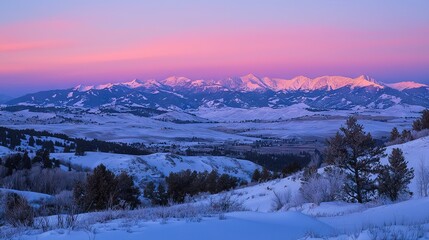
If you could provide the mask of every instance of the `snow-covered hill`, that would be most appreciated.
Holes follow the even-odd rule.
[[[405,81],[407,82],[402,82],[390,84],[387,84],[385,85],[394,89],[401,91],[408,89],[423,88],[429,88],[429,86],[428,85],[415,82],[409,81]]]
[[[323,109],[350,109],[357,106],[382,109],[399,104],[418,105],[428,107],[429,103],[428,95],[429,91],[426,85],[408,82],[393,84],[382,84],[367,76],[360,76],[356,78],[337,76],[324,76],[311,79],[303,76],[299,76],[292,79],[287,79],[260,77],[250,74],[242,77],[232,77],[220,80],[204,79],[191,79],[184,77],[171,77],[159,80],[151,79],[145,81],[136,79],[129,82],[86,86],[80,85],[69,89],[45,91],[27,95],[7,102],[9,104],[26,104],[52,106],[94,107],[107,106],[139,106],[157,109],[197,109],[203,107],[217,107],[252,108],[263,107],[278,108],[303,103],[312,108]]]
[[[0,147],[0,159],[10,155],[14,153],[11,149],[1,146]]]
[[[182,156],[164,153],[160,153],[142,156],[138,156],[95,152],[87,152],[85,156],[76,156],[72,153],[57,153],[51,154],[51,157],[68,162],[90,168],[92,169],[101,164],[105,165],[109,169],[118,174],[124,171],[135,177],[135,182],[145,181],[158,180],[167,176],[172,172],[178,172],[189,169],[200,172],[216,170],[220,174],[224,173],[249,181],[255,169],[260,169],[261,167],[249,161],[236,159],[227,157],[201,156]]]

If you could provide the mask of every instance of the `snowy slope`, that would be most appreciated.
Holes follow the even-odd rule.
[[[239,108],[229,108],[227,107],[219,109],[205,108],[201,108],[194,112],[192,112],[200,117],[210,119],[216,121],[236,121],[257,120],[272,121],[290,119],[314,114],[313,112],[307,111],[310,107],[303,103],[299,103],[301,104],[297,104],[279,109],[275,109],[267,107],[247,109]]]
[[[181,123],[179,122],[199,123],[208,122],[208,120],[204,118],[202,118],[186,112],[171,111],[166,113],[165,113],[152,117],[154,119],[164,121],[177,122]]]
[[[139,156],[116,154],[93,152],[87,152],[85,156],[76,156],[72,153],[59,153],[51,154],[51,157],[87,167],[94,168],[102,163],[108,168],[117,173],[125,171],[135,177],[137,182],[158,179],[168,175],[172,172],[177,172],[188,169],[200,172],[216,170],[221,174],[225,173],[249,181],[255,169],[261,167],[249,161],[225,157],[201,156],[181,156],[164,153],[160,153],[143,156]]]
[[[31,203],[46,199],[49,199],[53,197],[50,195],[36,192],[26,191],[13,190],[13,189],[0,188],[0,193],[6,194],[7,193],[15,193],[25,198]]]
[[[13,151],[8,148],[1,146],[0,147],[0,158],[1,158],[5,157],[14,153]]]
[[[361,212],[357,212],[340,216],[319,218],[324,222],[339,229],[350,231],[357,231],[370,226],[379,226],[397,224],[408,224],[428,222],[429,220],[429,211],[425,210],[429,204],[429,198],[423,198],[419,199],[414,199],[402,202],[370,208]]]
[[[407,82],[401,82],[390,84],[385,84],[389,87],[397,90],[402,91],[406,89],[411,89],[424,87],[429,88],[429,86],[428,85],[415,82],[409,81],[405,81]]]
[[[110,240],[117,239],[138,240],[142,239],[161,240],[167,239],[188,240],[235,240],[239,239],[254,240],[266,239],[275,240],[295,240],[313,234],[319,236],[332,234],[335,230],[328,225],[316,219],[297,212],[271,213],[238,212],[226,214],[224,221],[217,218],[205,218],[201,221],[188,221],[184,220],[170,221],[166,224],[161,224],[157,220],[156,222],[139,220],[121,219],[88,226],[86,229],[76,230],[56,230],[48,231],[44,233],[27,231],[25,235],[18,236],[21,240],[32,239],[46,240],[69,239],[77,240],[98,239]]]

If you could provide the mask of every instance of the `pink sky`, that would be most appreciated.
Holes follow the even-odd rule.
[[[251,72],[263,76],[281,77],[331,75],[356,76],[362,74],[372,75],[378,80],[389,82],[410,80],[429,82],[429,18],[423,15],[420,5],[429,5],[419,1],[413,6],[394,2],[385,9],[368,1],[362,1],[362,5],[347,5],[331,0],[331,6],[315,6],[311,4],[294,4],[290,1],[267,1],[265,5],[255,1],[251,1],[232,4],[228,2],[183,4],[171,9],[159,5],[131,1],[121,4],[108,1],[103,4],[86,4],[84,0],[62,5],[53,1],[45,1],[34,7],[19,1],[0,3],[0,9],[8,10],[19,14],[0,17],[0,82],[2,86],[0,93],[18,94],[40,89],[69,87],[79,83],[88,84],[115,81],[124,81],[136,78],[159,78],[171,75],[183,75],[194,78],[219,78],[235,75],[243,75]]]

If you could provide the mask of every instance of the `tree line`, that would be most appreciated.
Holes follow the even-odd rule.
[[[31,146],[39,145],[43,149],[49,149],[50,152],[54,152],[56,146],[64,147],[64,152],[70,152],[74,149],[77,155],[84,155],[86,151],[95,151],[112,153],[136,155],[146,155],[151,153],[147,150],[142,148],[142,144],[137,148],[125,143],[108,142],[95,139],[90,140],[79,138],[71,138],[64,134],[52,133],[45,131],[38,131],[31,129],[20,130],[0,127],[0,145],[13,149],[21,146],[23,141],[27,141],[27,135],[28,137],[28,145]],[[69,142],[69,144],[58,142],[59,141],[54,142],[51,140],[42,140],[41,137],[48,137],[57,138]]]

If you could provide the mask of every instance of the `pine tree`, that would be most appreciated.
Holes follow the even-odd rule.
[[[13,174],[13,172],[16,168],[16,166],[13,158],[12,157],[8,157],[5,161],[4,167],[8,168],[7,169],[6,174],[6,176],[9,176]]]
[[[29,140],[29,144],[28,142],[29,146],[34,147],[35,141],[33,137],[34,136],[30,136]]]
[[[145,198],[149,199],[152,203],[152,204],[156,204],[154,203],[155,195],[155,184],[152,180],[151,182],[147,183],[144,189],[143,193]]]
[[[261,179],[261,174],[259,170],[260,169],[255,169],[255,171],[253,173],[252,178],[252,182],[259,182]]]
[[[426,110],[423,110],[421,118],[414,121],[413,124],[413,130],[418,131],[424,130],[425,129],[429,129],[429,109],[424,109]]]
[[[155,196],[156,202],[157,205],[161,205],[164,206],[168,204],[168,195],[164,185],[163,184],[159,184],[157,188]]]
[[[394,127],[391,132],[390,135],[390,141],[394,141],[401,137],[401,136],[397,128],[395,127]]]
[[[429,129],[429,109],[425,109],[422,113],[421,120],[422,125],[422,129]]]
[[[47,150],[44,150],[42,158],[42,167],[45,168],[49,168],[47,169],[53,168],[53,164],[50,158],[50,154],[49,150],[45,149]]]
[[[101,210],[106,209],[112,207],[117,204],[117,199],[115,195],[116,194],[115,190],[117,189],[117,183],[115,180],[115,175],[102,164],[93,169],[93,174],[88,176],[85,191],[86,200],[85,203],[85,209],[92,210]]]
[[[264,181],[269,181],[271,178],[271,174],[266,168],[262,168],[264,169],[262,170],[260,180],[266,182]]]
[[[133,180],[131,176],[129,176],[126,172],[122,172],[121,174],[116,177],[117,185],[117,190],[116,188],[118,200],[121,208],[126,209],[124,208],[129,208],[133,209],[137,207],[140,203],[139,197],[140,193],[140,191],[135,185]]]
[[[31,169],[32,167],[31,159],[30,158],[28,154],[28,152],[25,152],[23,156],[23,160],[22,158],[23,164],[23,168],[26,169]]]
[[[328,146],[326,152],[328,162],[337,166],[345,171],[347,177],[344,189],[348,200],[362,203],[370,200],[374,194],[376,189],[375,181],[373,177],[380,164],[380,157],[384,156],[384,147],[377,146],[370,133],[365,133],[362,125],[358,124],[356,118],[350,117],[347,121],[345,126],[341,127],[339,132],[332,138],[328,140]]]
[[[217,171],[213,170],[207,175],[206,182],[206,187],[209,192],[213,194],[214,193],[216,193],[218,179],[219,177],[219,173],[218,175]]]
[[[421,123],[420,119],[418,119],[414,121],[412,126],[413,130],[417,131],[421,131],[422,129],[422,121]]]
[[[405,130],[402,131],[401,138],[402,142],[407,142],[413,140],[413,137],[410,130],[403,129]]]
[[[85,154],[85,150],[81,143],[78,143],[75,150],[75,155],[78,156],[84,156]]]
[[[402,150],[398,148],[394,148],[388,158],[389,162],[389,165],[383,166],[379,175],[378,180],[378,188],[380,195],[383,195],[389,198],[393,201],[396,201],[401,194],[412,194],[408,189],[408,185],[414,177],[414,170],[407,167],[407,163],[404,158]]]

